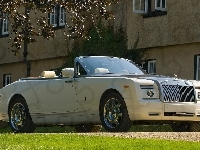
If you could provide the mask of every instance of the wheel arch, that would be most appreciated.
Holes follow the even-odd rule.
[[[131,107],[128,101],[125,100],[128,100],[123,97],[123,96],[118,90],[114,89],[110,88],[112,89],[108,89],[102,94],[99,105],[99,116],[102,123],[102,124],[107,131],[112,132],[124,132],[128,131],[128,128],[129,130],[132,124],[131,120],[130,119],[130,115]],[[103,118],[102,120],[103,113],[102,106],[105,107],[101,104],[106,103],[103,101],[105,97],[112,93],[115,93],[120,95],[123,99],[123,107],[125,104],[126,109],[123,109],[123,114],[124,112],[123,119],[121,119],[126,121],[124,122],[120,125],[120,126],[116,128],[117,130],[112,129],[109,127],[108,126],[106,127],[104,122],[105,122]],[[108,129],[109,128],[111,129]]]
[[[101,96],[100,101],[101,104],[101,102],[108,94],[115,92],[113,93],[118,93],[119,94],[123,97],[119,91],[115,89],[109,88],[111,89],[108,89],[105,91],[104,92]],[[100,104],[99,104],[99,105],[100,105]]]
[[[9,113],[9,110],[12,103],[18,98],[23,98],[25,101],[26,102],[25,98],[20,94],[14,94],[10,99],[9,103],[8,104],[8,111],[7,109],[8,112],[6,113]]]
[[[111,93],[116,93],[120,95],[121,95],[124,100],[126,106],[130,119],[133,118],[133,105],[131,100],[129,97],[128,99],[123,97],[123,95],[116,89],[111,88],[109,89],[108,89],[105,91],[104,92],[101,96],[99,105],[99,109],[100,111],[100,106],[104,98]]]
[[[20,133],[32,133],[35,129],[36,127],[32,120],[32,118],[29,112],[29,109],[26,101],[24,97],[20,94],[14,94],[10,99],[8,106],[8,110],[9,122],[12,132],[13,131],[17,133],[19,132]],[[16,119],[12,119],[13,116],[12,115],[11,110],[12,112],[11,108],[13,104],[18,104],[15,102],[20,102],[23,106],[24,107],[23,112],[23,114],[27,114],[22,117],[16,117],[18,118]],[[22,113],[20,109],[20,115],[18,116],[21,116]],[[19,127],[18,124],[18,123],[20,123]],[[20,120],[19,122],[17,121]],[[19,99],[20,98],[22,99]],[[14,112],[15,114],[15,111]]]

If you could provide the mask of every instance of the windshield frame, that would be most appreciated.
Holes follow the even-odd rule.
[[[89,61],[93,59],[109,59],[107,60],[111,59],[113,61],[118,61],[124,65],[124,63],[128,63],[126,64],[131,66],[129,67],[134,67],[130,69],[136,69],[136,72],[115,72],[103,73],[99,73],[98,75],[112,74],[121,75],[128,75],[132,74],[139,75],[143,75],[147,74],[146,71],[145,71],[140,67],[130,60],[122,58],[117,57],[101,56],[79,56],[81,57],[76,57],[74,63],[76,69],[75,70],[75,76],[78,75],[79,75],[78,68],[77,64],[80,64],[83,69],[84,69],[87,74],[87,76],[93,76],[97,75],[98,74],[93,72],[91,70],[93,63],[92,65],[88,64]],[[122,68],[118,68],[116,69],[120,69]],[[96,62],[98,62],[97,60]],[[122,67],[124,67],[123,65]],[[101,68],[100,66],[99,68]]]

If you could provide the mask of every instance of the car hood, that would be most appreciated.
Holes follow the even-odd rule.
[[[130,78],[143,79],[147,80],[151,80],[155,82],[160,85],[174,85],[189,86],[194,86],[193,81],[189,80],[191,81],[188,80],[176,78],[168,77],[169,76],[153,75],[127,75],[129,76],[125,75],[126,77]]]

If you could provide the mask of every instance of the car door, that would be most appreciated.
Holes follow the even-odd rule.
[[[58,78],[56,79],[48,79],[41,81],[40,82],[38,88],[39,104],[39,108],[41,112],[49,114],[54,113],[65,113],[76,112],[78,104],[77,106],[76,94],[74,88],[74,83],[73,85],[74,79],[70,78]]]

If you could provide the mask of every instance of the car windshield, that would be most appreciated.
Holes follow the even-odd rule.
[[[139,68],[131,62],[125,59],[115,57],[97,56],[93,56],[91,57],[82,57],[81,62],[82,60],[83,65],[88,69],[91,74],[101,73],[114,74],[145,74],[145,72],[141,69]],[[97,70],[99,69],[100,71]]]

